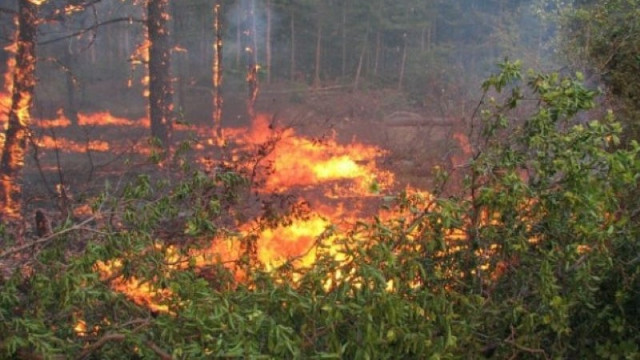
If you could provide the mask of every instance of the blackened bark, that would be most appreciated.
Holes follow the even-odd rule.
[[[168,0],[148,0],[147,8],[148,12],[147,18],[148,36],[150,42],[149,55],[149,107],[151,127],[151,135],[161,141],[163,147],[168,148],[170,145],[170,137],[172,126],[173,107],[172,100],[172,87],[170,73],[170,42],[168,24]]]
[[[18,20],[19,24],[18,33],[18,48],[16,56],[16,66],[14,70],[11,108],[8,115],[8,122],[0,165],[0,217],[16,218],[20,216],[21,207],[20,199],[22,191],[21,184],[21,173],[23,168],[30,122],[30,112],[35,84],[35,68],[36,64],[35,49],[37,30],[37,6],[28,0],[19,0]]]

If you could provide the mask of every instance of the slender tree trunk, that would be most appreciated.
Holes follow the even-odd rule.
[[[406,63],[407,55],[407,33],[403,34],[403,46],[401,62],[398,83],[398,90],[402,90],[404,80]]]
[[[381,32],[378,30],[376,33],[376,46],[374,60],[374,66],[373,73],[377,78],[378,73],[381,48]]]
[[[248,0],[244,7],[244,11],[245,17],[243,23],[244,25],[242,46],[245,51],[245,61],[247,65],[247,70],[246,79],[248,88],[247,111],[249,118],[253,120],[256,116],[255,105],[259,91],[258,80],[258,67],[256,51],[255,27],[255,4],[254,0]]]
[[[354,91],[357,91],[358,89],[360,77],[366,51],[369,31],[369,25],[367,25],[367,29],[363,40],[362,47],[359,58],[354,83]]]
[[[427,29],[427,43],[426,48],[427,46],[427,51],[430,51],[432,47],[432,28],[436,27],[435,26],[435,24],[429,24],[428,28]]]
[[[214,93],[213,104],[214,114],[213,118],[214,124],[214,134],[218,145],[220,146],[224,145],[224,139],[221,122],[222,117],[223,103],[222,87],[223,73],[222,63],[223,55],[223,42],[220,15],[221,5],[219,0],[218,0],[214,6],[214,28],[215,38],[213,64],[213,83]]]
[[[317,88],[320,86],[321,61],[321,56],[322,34],[322,23],[320,19],[318,19],[317,24],[316,38],[315,61],[315,70],[314,81],[313,86]]]
[[[347,6],[348,0],[343,0],[342,15],[341,31],[342,43],[342,62],[341,75],[343,78],[346,76],[347,58],[347,38],[346,34],[347,20]]]
[[[174,75],[176,79],[176,96],[174,100],[175,106],[180,114],[185,114],[187,110],[185,91],[185,78],[187,78],[188,74],[185,58],[186,51],[183,49],[174,36],[173,40],[174,48],[177,49],[174,60],[176,74]],[[180,34],[184,28],[184,24],[183,19],[186,12],[180,8],[177,2],[173,1],[171,4],[171,11],[174,17],[173,26],[173,34]],[[129,47],[127,44],[127,51],[129,51]],[[128,39],[129,35],[124,38]]]
[[[18,2],[19,10],[18,21],[19,25],[18,34],[18,43],[12,93],[12,101],[8,116],[8,122],[0,165],[0,217],[12,219],[20,218],[21,208],[20,198],[22,193],[21,176],[27,144],[28,131],[30,124],[30,111],[33,101],[33,93],[36,82],[35,75],[36,59],[35,48],[37,33],[37,6],[28,0],[21,0]]]
[[[236,42],[235,63],[236,69],[241,69],[241,61],[243,49],[243,38],[242,34],[244,23],[244,9],[242,6],[242,0],[238,1],[242,9],[237,12],[236,25]]]
[[[272,53],[271,44],[272,38],[271,40],[272,22],[272,16],[271,1],[267,0],[266,3],[266,63],[266,74],[267,84],[270,84],[271,82]]]
[[[253,58],[253,62],[257,67],[259,63],[258,60],[259,59],[258,54],[258,41],[257,37],[256,14],[256,5],[255,0],[250,0],[250,12],[249,16],[252,45],[253,51],[252,50]]]
[[[63,65],[66,78],[67,103],[64,109],[65,116],[68,118],[73,126],[78,126],[78,111],[76,95],[77,90],[76,87],[76,79],[73,73],[77,59],[77,54],[75,54],[70,45],[66,58]]]
[[[296,80],[296,53],[295,38],[296,40],[295,31],[295,13],[294,8],[295,7],[291,6],[290,17],[290,37],[291,41],[290,60],[290,81],[293,82]]]
[[[148,36],[150,42],[149,55],[149,107],[151,126],[151,135],[160,140],[164,148],[170,147],[170,135],[173,121],[172,120],[173,105],[172,102],[172,90],[170,72],[170,41],[168,25],[168,0],[148,0],[148,16],[147,20]]]

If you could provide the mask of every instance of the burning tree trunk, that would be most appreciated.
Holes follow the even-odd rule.
[[[33,93],[35,85],[35,68],[36,64],[35,47],[37,32],[37,4],[29,0],[19,0],[19,10],[18,48],[14,74],[11,105],[8,116],[8,123],[0,166],[0,213],[10,218],[20,217],[20,199],[21,193],[20,174],[23,167],[30,122],[30,109],[32,105]]]
[[[222,114],[223,98],[221,86],[222,84],[222,75],[223,43],[220,19],[220,11],[221,5],[218,1],[214,6],[214,26],[215,38],[213,64],[213,81],[214,97],[213,102],[214,116],[214,130],[217,144],[221,146],[224,144],[224,140],[221,122]]]
[[[172,90],[170,72],[170,44],[169,31],[167,23],[169,18],[168,9],[168,0],[148,0],[147,9],[148,13],[147,17],[148,37],[150,42],[149,53],[149,107],[152,136],[161,141],[162,145],[166,148],[170,145],[169,141],[172,125],[172,114],[173,110],[172,97]]]

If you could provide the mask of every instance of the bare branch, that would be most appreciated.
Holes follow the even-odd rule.
[[[118,18],[112,19],[99,23],[93,25],[87,28],[68,35],[57,38],[52,39],[39,42],[38,45],[43,46],[41,45],[46,45],[62,41],[71,38],[82,35],[88,32],[94,31],[98,28],[103,26],[121,22],[129,22],[134,23],[132,22],[144,24],[146,22],[142,19],[130,17],[124,17],[122,18]]]
[[[7,257],[10,255],[17,253],[38,245],[47,243],[57,237],[66,233],[79,230],[83,230],[84,227],[92,221],[96,219],[96,216],[91,216],[80,223],[73,226],[69,228],[65,229],[46,237],[44,237],[26,244],[10,248],[0,254],[0,259]]]

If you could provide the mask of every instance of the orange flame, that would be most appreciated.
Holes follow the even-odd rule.
[[[259,190],[266,192],[280,192],[297,186],[302,187],[316,186],[320,184],[342,180],[353,180],[354,186],[347,188],[353,195],[366,196],[371,195],[373,186],[387,188],[393,184],[394,178],[392,173],[378,169],[375,161],[387,153],[376,146],[357,143],[346,145],[339,145],[334,137],[320,142],[305,137],[297,136],[292,128],[275,130],[280,133],[279,138],[270,154],[264,159],[272,164],[272,172],[267,176],[264,188]],[[254,120],[253,125],[249,131],[235,129],[228,131],[230,137],[235,139],[238,143],[248,146],[255,146],[265,143],[274,132],[270,129],[269,118],[265,115],[260,113]]]

